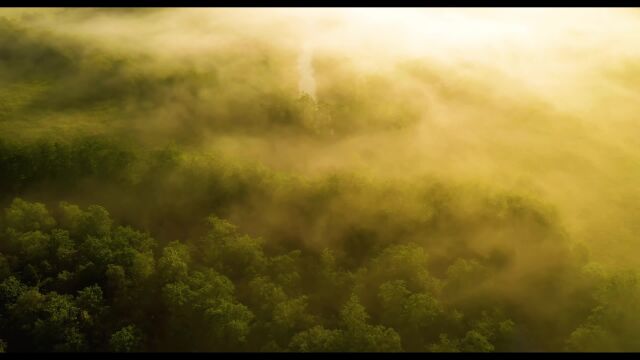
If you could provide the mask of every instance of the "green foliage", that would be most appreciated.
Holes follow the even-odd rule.
[[[141,336],[138,329],[132,325],[128,325],[113,333],[109,341],[109,345],[111,350],[117,352],[132,352],[140,349],[141,343]]]
[[[262,249],[262,243],[259,239],[255,239],[248,236],[243,236],[236,233],[236,228],[228,222],[211,216],[208,220],[210,229],[204,242],[202,251],[204,257],[203,261],[208,264],[234,279],[249,277],[263,271],[267,264],[267,260]]]
[[[164,247],[162,256],[158,262],[158,269],[160,277],[163,281],[169,282],[184,279],[188,274],[188,267],[191,259],[190,258],[189,250],[187,246],[177,241],[175,241],[168,244]]]
[[[423,337],[429,334],[432,330],[438,326],[438,322],[443,314],[443,309],[439,301],[431,295],[424,293],[413,293],[407,289],[404,281],[400,280],[385,282],[380,286],[378,295],[381,303],[381,319],[383,324],[390,326],[398,331],[402,336],[405,348],[409,349],[416,347],[421,350],[425,340]]]
[[[439,282],[429,273],[427,257],[423,249],[414,245],[396,245],[385,249],[354,277],[338,266],[331,251],[327,248],[309,261],[317,263],[309,268],[300,250],[277,255],[267,255],[261,241],[239,233],[235,225],[216,217],[209,217],[207,235],[189,243],[170,241],[155,252],[157,242],[146,233],[116,224],[104,207],[90,206],[85,209],[63,202],[55,220],[43,205],[16,199],[5,212],[3,237],[6,241],[3,257],[4,278],[0,286],[0,297],[4,304],[1,329],[14,350],[78,351],[101,349],[116,351],[165,350],[238,350],[249,346],[261,349],[308,351],[401,351],[404,335],[409,349],[429,339],[414,334],[427,334],[448,319],[438,297]],[[473,326],[459,341],[461,349],[472,351],[489,349],[501,341],[498,335],[510,322],[498,323],[486,317],[477,319]],[[304,279],[317,279],[319,288],[343,292],[353,288],[378,300],[379,312],[374,320],[356,295],[347,296],[339,309],[322,302],[336,302],[325,294],[308,290]]]
[[[14,141],[7,143],[5,139],[0,139],[0,183],[7,192],[3,196],[20,192],[27,188],[45,184],[58,188],[76,185],[84,178],[107,179],[123,182],[127,180],[125,173],[134,160],[134,154],[119,141],[102,137],[87,136],[66,141],[62,141],[43,139],[33,142],[24,143]],[[16,203],[16,216],[36,216],[37,213],[31,213],[20,214],[20,204]],[[33,224],[24,224],[25,227]]]
[[[340,265],[333,249],[300,249],[289,251],[266,247],[262,240],[240,233],[237,226],[216,216],[209,216],[203,234],[187,242],[171,241],[160,245],[147,233],[117,223],[104,207],[96,206],[80,207],[62,201],[57,212],[49,213],[44,205],[16,199],[8,207],[3,218],[0,296],[4,304],[0,331],[13,350],[80,351],[92,349],[119,351],[170,350],[199,351],[256,349],[278,351],[468,351],[473,352],[500,351],[514,348],[514,329],[528,326],[527,319],[514,312],[515,322],[494,307],[501,294],[489,297],[476,290],[490,278],[490,260],[461,258],[448,265],[440,278],[424,246],[413,243],[383,245],[354,272]],[[617,309],[635,310],[634,295],[636,280],[632,275],[609,277],[601,272],[585,271],[583,281],[600,284],[595,299],[597,305],[586,323],[565,334],[567,348],[583,350],[634,348],[634,342],[620,343],[613,334],[628,336],[636,330],[634,317],[620,316]],[[469,302],[473,294],[482,301]]]
[[[338,330],[328,330],[321,326],[316,326],[312,328],[294,335],[288,348],[293,351],[306,352],[336,352],[342,350],[341,344],[342,338],[342,333]]]
[[[321,351],[401,351],[478,352],[523,350],[640,351],[640,278],[636,272],[615,271],[593,264],[588,250],[576,245],[599,237],[629,239],[636,233],[633,191],[602,190],[610,203],[629,201],[622,213],[594,212],[603,222],[620,217],[627,228],[594,232],[582,216],[601,204],[595,200],[580,212],[565,200],[578,219],[564,218],[534,193],[561,194],[563,199],[577,197],[567,171],[579,168],[580,156],[557,157],[576,146],[563,141],[587,136],[570,121],[541,105],[504,104],[489,88],[439,65],[409,62],[396,69],[373,73],[359,69],[356,63],[320,52],[314,58],[317,97],[298,94],[295,57],[285,46],[232,37],[196,60],[186,55],[178,61],[126,51],[46,29],[47,15],[32,14],[16,21],[0,18],[0,201],[5,210],[0,213],[0,351]],[[494,179],[502,168],[516,179],[535,179],[526,191]],[[50,14],[54,22],[105,13],[86,9]],[[619,155],[632,185],[636,159]],[[606,161],[594,157],[595,170],[614,175]],[[532,158],[513,150],[531,140]],[[592,190],[612,181],[613,177],[587,184]],[[629,149],[615,136],[621,154]],[[580,237],[569,232],[584,227]],[[562,139],[558,148],[548,139]]]
[[[372,325],[368,324],[369,316],[366,312],[366,309],[361,305],[356,297],[352,296],[344,306],[340,313],[340,320],[343,330],[344,349],[351,351],[375,351],[392,352],[401,350],[400,336],[393,329],[378,325]]]
[[[634,335],[639,329],[640,319],[637,314],[640,304],[639,298],[640,292],[640,277],[636,271],[622,271],[614,273],[598,286],[594,295],[596,303],[586,321],[572,332],[567,340],[567,349],[573,351],[616,351],[621,348],[630,351],[636,351],[640,348],[640,344]]]
[[[39,203],[29,203],[19,198],[15,198],[9,207],[5,212],[5,223],[7,227],[13,229],[18,232],[26,232],[43,230],[44,231],[48,230],[55,225],[55,221],[50,215],[43,204]]]
[[[461,349],[466,352],[491,352],[495,350],[494,346],[493,346],[485,336],[479,332],[475,330],[470,330],[461,341]]]
[[[317,326],[297,334],[292,338],[289,348],[295,351],[318,351],[323,352],[344,351],[367,352],[394,352],[401,351],[400,337],[393,329],[378,325],[368,324],[369,316],[356,297],[352,296],[340,311],[340,324],[337,330],[328,330],[321,326]]]

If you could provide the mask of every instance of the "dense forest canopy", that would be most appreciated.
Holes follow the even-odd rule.
[[[447,352],[524,351],[640,351],[639,200],[640,156],[637,119],[640,51],[633,45],[640,30],[640,13],[627,9],[322,9],[1,9],[0,16],[0,350],[7,351],[417,351]]]

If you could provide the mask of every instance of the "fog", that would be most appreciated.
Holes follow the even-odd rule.
[[[140,227],[162,241],[185,240],[200,233],[203,214],[213,213],[235,223],[240,231],[262,240],[274,249],[307,249],[318,254],[328,247],[334,250],[341,265],[355,272],[389,244],[415,243],[425,247],[434,264],[430,270],[441,277],[461,259],[483,259],[492,264],[500,255],[512,260],[493,274],[489,283],[455,295],[464,299],[500,297],[522,322],[534,324],[520,338],[533,337],[527,348],[557,349],[564,340],[542,341],[545,323],[572,306],[586,281],[575,274],[602,266],[606,273],[638,268],[640,219],[639,60],[640,11],[626,8],[317,8],[151,8],[147,9],[1,9],[0,135],[5,142],[30,144],[49,139],[72,142],[92,135],[112,139],[135,159],[93,175],[70,186],[37,179],[27,185],[26,175],[6,175],[5,204],[15,195],[50,205],[60,201],[103,205],[117,221]],[[558,294],[554,305],[540,305],[548,289]],[[560,333],[581,323],[568,315]],[[549,287],[536,293],[529,281],[538,280]],[[5,159],[33,159],[41,155],[6,155]],[[628,349],[622,343],[606,342],[612,349]]]

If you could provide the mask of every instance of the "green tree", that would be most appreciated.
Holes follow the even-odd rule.
[[[372,325],[368,324],[369,315],[361,304],[356,296],[352,296],[344,306],[340,313],[340,323],[343,330],[344,342],[343,346],[345,351],[373,351],[390,352],[401,351],[401,339],[397,332],[392,329],[379,325]]]
[[[343,350],[342,343],[342,332],[338,330],[329,330],[319,325],[298,333],[293,336],[289,345],[288,349],[292,351],[307,352],[335,352]]]
[[[9,208],[6,209],[5,214],[5,222],[7,227],[13,229],[18,232],[43,231],[46,231],[52,228],[56,223],[54,218],[48,212],[44,204],[40,203],[31,203],[15,197]]]
[[[109,341],[109,347],[111,351],[118,352],[129,352],[140,351],[142,343],[142,338],[139,330],[133,325],[129,325],[120,329],[112,334]]]

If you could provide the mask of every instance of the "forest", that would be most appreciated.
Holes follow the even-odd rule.
[[[0,9],[0,351],[7,352],[609,352],[640,351],[640,241],[640,161],[639,122],[640,50],[632,44],[640,31],[640,12],[628,9],[217,9],[5,9]]]

